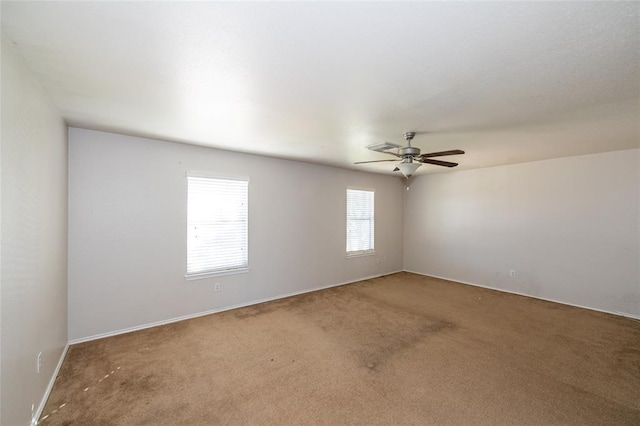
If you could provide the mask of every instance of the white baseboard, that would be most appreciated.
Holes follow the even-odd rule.
[[[408,270],[403,271],[428,277],[440,279],[462,284],[489,289],[493,290],[542,300],[561,304],[576,307],[609,314],[626,317],[631,319],[640,320],[640,316],[627,313],[609,311],[602,309],[586,306],[576,304],[532,295],[515,291],[497,288],[493,287],[470,282],[462,281],[450,278],[432,275]]]
[[[390,272],[366,277],[355,280],[325,286],[291,293],[283,294],[267,298],[259,299],[243,303],[182,316],[118,330],[75,339],[69,341],[69,345],[81,343],[100,339],[141,330],[195,318],[249,306],[303,294],[354,283],[397,273],[403,270],[398,270]]]
[[[31,425],[33,426],[37,425],[37,422],[40,417],[41,416],[47,401],[53,388],[54,384],[67,353],[70,345],[71,344],[67,343],[64,348],[62,352],[56,367],[38,407],[34,414],[34,418],[32,418]]]

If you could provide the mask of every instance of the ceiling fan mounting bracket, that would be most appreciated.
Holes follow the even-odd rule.
[[[405,132],[404,135],[405,140],[408,142],[409,142],[415,137],[416,133],[417,132]]]

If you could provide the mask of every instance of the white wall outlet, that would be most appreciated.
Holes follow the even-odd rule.
[[[42,352],[39,352],[37,355],[36,368],[36,372],[39,373],[40,373],[42,365]]]
[[[214,286],[214,290],[215,292],[219,292],[221,290],[221,286],[220,283],[215,283]]]
[[[509,273],[510,277],[516,277],[516,270],[511,269]]]

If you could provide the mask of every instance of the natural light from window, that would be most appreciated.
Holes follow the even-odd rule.
[[[374,253],[374,192],[366,190],[347,189],[347,209],[346,250],[348,256],[356,256]]]
[[[211,178],[195,175],[189,175],[187,179],[188,183],[187,228],[187,278],[193,278],[242,271],[248,268],[248,180]]]

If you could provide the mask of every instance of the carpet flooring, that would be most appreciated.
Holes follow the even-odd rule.
[[[387,425],[392,424],[507,425],[574,424],[640,425],[640,321],[407,273],[397,274],[71,346],[39,422],[46,425],[247,425]]]

